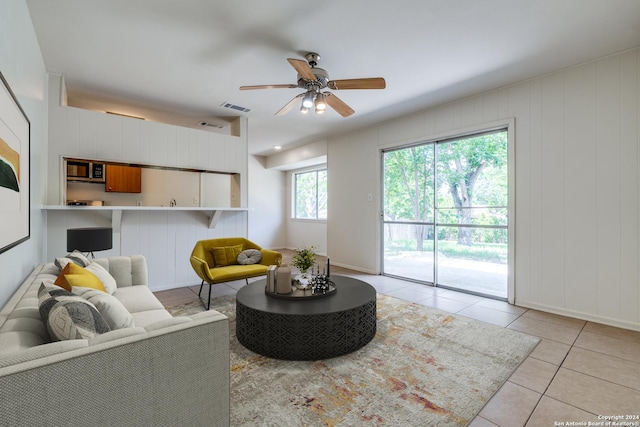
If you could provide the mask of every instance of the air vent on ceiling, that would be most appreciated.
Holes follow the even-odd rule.
[[[199,123],[202,126],[209,127],[217,129],[224,129],[226,125],[214,123],[210,123],[203,121]]]
[[[252,111],[248,108],[243,107],[233,104],[227,102],[223,102],[221,105],[222,107],[237,110],[243,112],[249,112]]]

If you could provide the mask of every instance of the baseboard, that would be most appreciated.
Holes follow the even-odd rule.
[[[556,307],[529,301],[518,300],[516,296],[515,305],[526,308],[533,309],[550,313],[574,318],[620,328],[637,331],[640,331],[640,324],[612,318],[566,309]]]
[[[178,283],[166,284],[162,286],[156,286],[150,287],[150,288],[152,292],[156,292],[179,288],[196,286],[200,286],[200,282],[193,281],[195,282],[188,282]]]
[[[281,248],[281,250],[286,250],[295,251],[299,248],[293,247],[284,247],[286,248]],[[316,252],[317,255],[326,257],[327,255],[326,253],[320,252]]]
[[[372,270],[367,269],[357,266],[335,262],[334,260],[330,260],[331,266],[335,266],[343,268],[345,268],[369,274],[375,275],[379,275],[379,272]],[[317,255],[326,257],[327,255],[326,253],[322,253],[318,252]],[[288,248],[283,248],[289,250],[294,251],[298,248],[292,248],[286,247]]]
[[[331,266],[335,266],[348,269],[353,270],[364,273],[375,275],[379,275],[379,273],[373,270],[365,269],[361,267],[345,264],[341,263],[337,263],[333,261],[331,261]]]

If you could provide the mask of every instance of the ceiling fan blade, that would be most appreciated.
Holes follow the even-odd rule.
[[[275,116],[281,116],[286,114],[287,113],[296,105],[297,101],[305,95],[305,93],[303,93],[298,95],[292,99],[284,106],[277,112],[276,111]]]
[[[347,117],[354,114],[354,110],[332,93],[326,92],[324,94],[324,101],[337,112],[344,117]]]
[[[343,80],[332,80],[328,82],[328,88],[335,90],[358,89],[384,89],[386,86],[385,78],[378,77],[376,78],[345,79]]]
[[[272,85],[256,85],[242,86],[238,89],[243,90],[263,89],[282,88],[298,88],[298,85],[292,84],[276,84]]]
[[[316,80],[316,77],[309,65],[306,61],[292,58],[288,58],[287,60],[294,68],[298,73],[302,77],[307,80]]]

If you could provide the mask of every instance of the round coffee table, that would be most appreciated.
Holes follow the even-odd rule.
[[[292,360],[317,360],[339,356],[359,349],[371,341],[376,334],[376,291],[371,285],[353,278],[342,276],[330,276],[337,289],[335,293],[322,298],[300,299],[280,299],[271,297],[265,294],[266,279],[250,283],[239,290],[236,296],[236,335],[239,342],[248,349],[262,355],[279,359]]]

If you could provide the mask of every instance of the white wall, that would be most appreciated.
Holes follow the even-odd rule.
[[[27,6],[25,1],[0,1],[0,69],[30,121],[31,176],[30,223],[30,239],[0,255],[0,306],[4,305],[20,284],[37,264],[41,263],[45,258],[44,251],[46,240],[44,215],[40,208],[45,199],[46,189],[46,176],[41,172],[46,170],[47,146],[47,79],[46,72]]]
[[[638,170],[640,159],[640,48],[386,122],[364,129],[332,138],[328,140],[329,191],[328,250],[334,263],[371,271],[379,271],[379,148],[415,141],[430,139],[434,136],[503,119],[515,118],[515,171],[516,175],[515,256],[515,301],[519,305],[633,329],[640,330],[640,297],[639,272],[640,248],[640,177]],[[373,204],[365,200],[368,192],[375,194]]]
[[[289,170],[302,168],[316,165],[326,163],[327,153],[327,141],[323,139],[315,142],[281,152],[270,155],[266,159],[265,167],[269,169]]]
[[[200,173],[200,193],[201,197],[200,202],[201,206],[224,207],[231,207],[231,180],[233,179],[231,175],[216,174],[210,173]],[[247,180],[250,186],[250,180]]]
[[[247,207],[248,200],[246,119],[241,119],[241,136],[222,135],[205,131],[139,120],[60,105],[61,76],[50,75],[48,182],[48,204],[60,204],[62,176],[60,156],[69,156],[106,160],[241,173],[241,207]],[[190,266],[189,257],[196,241],[209,238],[235,236],[247,236],[247,212],[239,211],[224,212],[215,229],[209,229],[207,217],[202,212],[176,211],[123,211],[121,233],[114,233],[114,246],[112,250],[100,252],[98,256],[141,254],[146,256],[149,268],[149,280],[152,291],[197,284],[199,280]],[[70,211],[49,211],[47,217],[48,233],[47,260],[66,253],[66,228],[88,226],[110,226],[111,217],[109,212]]]
[[[176,201],[177,206],[184,207],[188,207],[199,206],[200,182],[200,178],[199,174],[185,171],[167,170],[148,168],[142,168],[141,173],[141,186],[142,192],[137,195],[139,200],[146,206],[170,206],[172,199]],[[228,180],[228,175],[225,189],[227,192],[229,187]],[[199,201],[194,204],[194,199]]]
[[[347,135],[343,135],[330,140],[328,148],[328,209],[327,236],[328,254],[333,264],[375,274],[379,274],[379,246],[378,242],[379,228],[379,176],[380,162],[377,144],[379,141],[378,128],[372,127]],[[373,200],[367,199],[370,193]]]
[[[263,247],[274,249],[280,249],[286,247],[285,198],[285,172],[265,168],[266,159],[261,156],[249,156],[249,191],[250,209],[248,213],[249,222],[248,229],[248,238]]]

